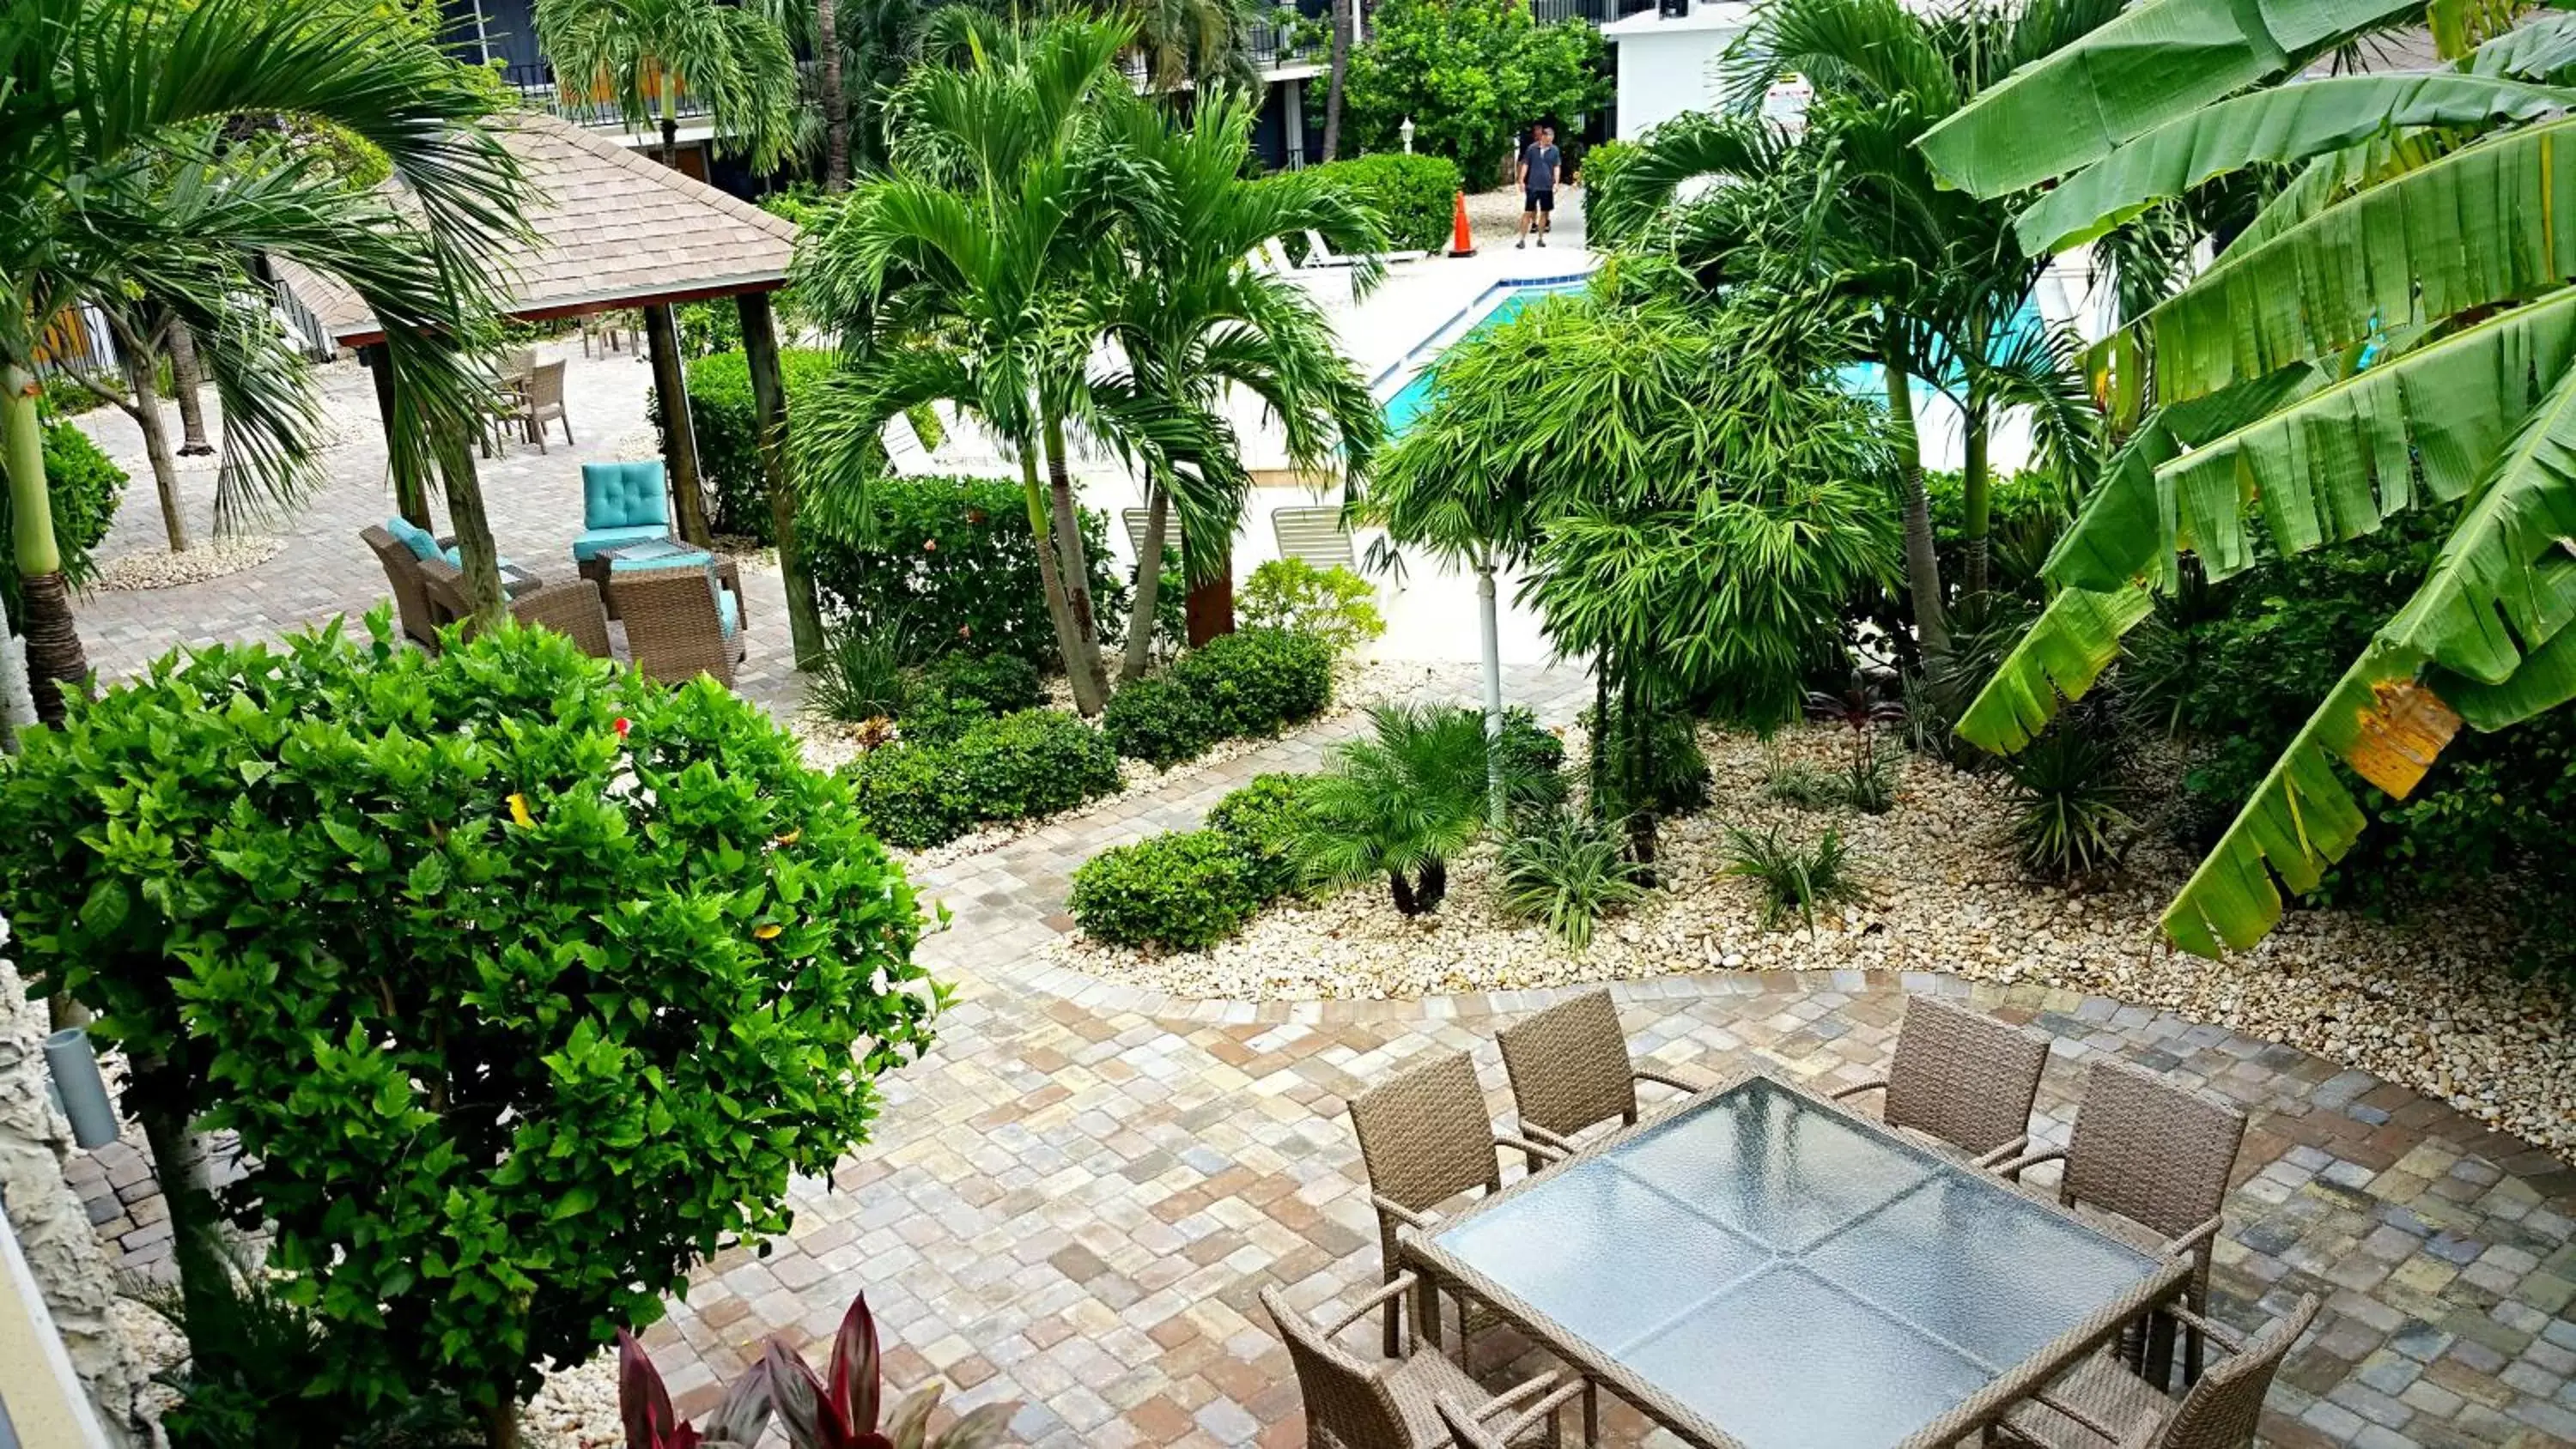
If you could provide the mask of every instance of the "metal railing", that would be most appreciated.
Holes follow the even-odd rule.
[[[557,83],[551,63],[541,62],[508,66],[503,72],[505,81],[533,105],[544,109],[558,117],[584,126],[614,126],[624,128],[627,120],[616,99],[593,94],[570,95]],[[682,121],[710,115],[711,105],[683,87],[678,94],[675,115]]]
[[[1580,19],[1597,25],[1629,15],[1656,8],[1656,0],[1530,0],[1532,16],[1540,25],[1573,19]]]

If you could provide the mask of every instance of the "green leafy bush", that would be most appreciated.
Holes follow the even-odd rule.
[[[975,653],[959,651],[941,655],[920,669],[918,688],[935,691],[950,700],[971,703],[988,714],[999,715],[1037,707],[1045,703],[1045,693],[1035,668],[1023,657],[1000,653]]]
[[[1712,775],[1698,741],[1696,720],[1684,709],[1645,706],[1641,726],[1644,731],[1644,798],[1631,800],[1615,750],[1609,752],[1590,708],[1582,716],[1590,737],[1595,786],[1601,796],[1604,813],[1615,818],[1648,806],[1660,814],[1684,814],[1707,804]]]
[[[1141,760],[1160,769],[1197,757],[1223,736],[1223,728],[1206,698],[1173,673],[1130,681],[1110,699],[1102,715],[1103,727],[1120,756]]]
[[[1384,635],[1386,622],[1374,604],[1375,590],[1363,577],[1338,567],[1319,569],[1299,559],[1275,559],[1260,564],[1247,581],[1237,605],[1243,623],[1250,628],[1269,628],[1310,635],[1322,642],[1337,660]]]
[[[1212,830],[1165,834],[1099,853],[1074,871],[1067,909],[1089,936],[1107,943],[1144,948],[1203,950],[1240,931],[1264,901],[1254,870],[1226,836]]]
[[[71,423],[56,423],[44,429],[43,456],[58,548],[67,583],[76,588],[86,585],[95,575],[91,552],[107,537],[129,478],[83,431]],[[0,487],[0,603],[5,603],[12,631],[23,630],[23,605],[14,553],[4,545],[11,536],[12,510],[7,490]]]
[[[866,484],[866,518],[848,521],[816,515],[799,539],[826,611],[870,620],[900,618],[920,622],[916,642],[926,658],[952,651],[1013,654],[1045,670],[1061,667],[1041,585],[1038,558],[1020,485],[1008,479],[883,476]],[[1104,641],[1122,637],[1128,595],[1107,545],[1105,516],[1084,509],[1082,527],[1092,571],[1092,597]]]
[[[1104,734],[1065,711],[1034,709],[978,721],[941,740],[910,739],[868,752],[847,767],[861,810],[888,842],[911,850],[948,842],[983,823],[1019,820],[1057,813],[1119,788],[1116,754]]]
[[[1590,147],[1582,158],[1580,174],[1583,189],[1586,244],[1596,250],[1612,251],[1634,239],[1639,222],[1652,209],[1636,192],[1633,178],[1625,173],[1642,151],[1637,144],[1612,139]]]
[[[1774,928],[1783,917],[1795,912],[1813,932],[1818,908],[1861,904],[1867,897],[1854,858],[1837,830],[1829,827],[1812,846],[1784,840],[1777,826],[1759,836],[1738,827],[1726,828],[1728,862],[1720,874],[1753,880],[1762,891],[1764,929]]]
[[[1244,629],[1218,637],[1182,655],[1169,672],[1171,678],[1203,700],[1217,723],[1220,737],[1265,737],[1320,713],[1331,701],[1332,655],[1319,639],[1272,629]]]
[[[910,960],[920,921],[908,884],[867,831],[844,782],[804,767],[797,742],[758,708],[706,680],[672,690],[588,656],[556,632],[505,626],[434,655],[402,646],[381,609],[360,646],[332,626],[285,642],[169,655],[56,731],[33,731],[0,779],[0,907],[24,933],[25,962],[41,994],[75,997],[137,1068],[124,1100],[154,1130],[236,1133],[246,1171],[219,1191],[226,1216],[268,1225],[283,1299],[329,1323],[330,1364],[314,1391],[392,1405],[444,1388],[486,1411],[534,1390],[542,1364],[583,1361],[621,1322],[650,1323],[699,1258],[786,1230],[791,1179],[825,1174],[864,1138],[879,1105],[875,1079],[926,1049],[939,992]]]
[[[1534,714],[1527,707],[1515,706],[1505,709],[1502,727],[1492,745],[1509,792],[1509,804],[1517,811],[1540,814],[1562,804],[1570,791],[1564,772],[1565,748],[1560,735],[1539,725]]]
[[[1571,951],[1584,951],[1599,917],[1642,900],[1645,892],[1613,826],[1585,814],[1558,809],[1525,823],[1500,849],[1498,862],[1503,907],[1516,918],[1538,922]]]
[[[1205,827],[1227,840],[1246,863],[1260,898],[1267,901],[1297,888],[1303,882],[1296,860],[1297,841],[1315,825],[1309,799],[1309,776],[1273,773],[1260,775],[1225,796],[1208,813]]]
[[[1593,24],[1578,18],[1540,25],[1520,0],[1383,0],[1370,15],[1367,40],[1351,54],[1345,92],[1346,122],[1371,148],[1392,149],[1404,118],[1411,117],[1421,149],[1456,161],[1479,190],[1503,180],[1521,128],[1542,119],[1563,122],[1605,106],[1613,96],[1604,61],[1605,44]]]
[[[1308,169],[1339,184],[1348,196],[1376,212],[1385,228],[1388,248],[1396,250],[1437,250],[1450,240],[1456,198],[1462,188],[1458,165],[1446,157],[1388,151],[1330,163]]]
[[[701,478],[709,503],[710,527],[718,534],[749,537],[768,545],[776,540],[758,448],[758,418],[747,356],[738,349],[698,357],[686,364],[685,375]],[[792,430],[799,397],[832,371],[838,359],[831,351],[783,349],[779,358]],[[666,447],[666,426],[658,394],[648,392],[648,419]]]

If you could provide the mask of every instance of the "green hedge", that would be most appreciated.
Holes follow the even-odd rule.
[[[1332,655],[1328,645],[1310,635],[1273,629],[1247,629],[1219,637],[1184,654],[1164,676],[1128,683],[1110,701],[1102,722],[1119,753],[1163,768],[1194,757],[1222,738],[1269,736],[1322,711],[1330,701]]]
[[[1103,734],[1069,713],[1033,708],[976,722],[935,743],[909,739],[871,751],[847,767],[858,802],[874,829],[888,842],[910,850],[942,844],[986,823],[1024,819],[1056,813],[1116,790],[1121,783],[1116,755]]]
[[[1294,861],[1295,842],[1313,820],[1305,785],[1313,777],[1276,773],[1260,775],[1226,796],[1207,814],[1206,827],[1228,841],[1245,863],[1265,901],[1295,889],[1301,882]]]
[[[1224,837],[1211,830],[1165,834],[1102,852],[1078,867],[1073,876],[1067,908],[1088,935],[1104,942],[1135,947],[1186,950],[1205,949],[1234,935],[1258,910],[1263,900],[1246,862]]]
[[[1103,727],[1119,754],[1163,769],[1198,756],[1223,736],[1214,713],[1202,696],[1168,673],[1127,683],[1109,700],[1103,714]]]
[[[775,541],[758,454],[757,414],[746,354],[735,349],[701,357],[686,363],[685,374],[702,481],[708,498],[711,527],[719,534],[753,537],[766,545]],[[833,369],[837,356],[827,350],[782,350],[780,364],[793,428],[797,398]],[[648,418],[661,440],[665,423],[658,395],[648,391]]]
[[[54,423],[43,434],[43,457],[58,549],[67,582],[74,588],[83,586],[94,576],[91,553],[108,536],[129,477],[82,430],[69,423]],[[23,602],[13,552],[5,545],[12,535],[11,503],[6,488],[0,488],[0,603],[5,603],[11,632],[23,632]]]
[[[1340,183],[1351,197],[1375,210],[1383,222],[1391,249],[1430,250],[1442,247],[1450,239],[1456,197],[1462,189],[1458,166],[1445,157],[1397,153],[1377,153],[1309,168]]]
[[[927,657],[951,651],[1013,654],[1045,669],[1059,668],[1058,650],[1043,595],[1037,555],[1020,486],[1013,480],[930,476],[878,478],[867,483],[865,534],[810,526],[801,539],[825,611],[865,621],[903,624],[910,643]],[[1084,509],[1083,531],[1092,573],[1092,593],[1102,641],[1112,649],[1123,636],[1128,591],[1108,547],[1106,515]]]

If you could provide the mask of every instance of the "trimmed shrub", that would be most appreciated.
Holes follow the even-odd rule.
[[[1269,736],[1322,711],[1331,701],[1332,653],[1318,638],[1272,629],[1247,629],[1220,636],[1181,656],[1168,676],[1203,701],[1217,724],[1216,738]]]
[[[1226,796],[1207,813],[1206,827],[1228,841],[1243,860],[1263,900],[1272,899],[1297,887],[1303,878],[1295,863],[1296,842],[1314,823],[1306,800],[1308,776],[1273,773],[1259,776]]]
[[[1455,198],[1461,188],[1459,167],[1446,157],[1392,152],[1371,154],[1309,168],[1310,174],[1320,174],[1341,185],[1352,199],[1376,211],[1385,229],[1390,250],[1430,250],[1442,246],[1450,237]]]
[[[1339,659],[1383,635],[1387,626],[1375,603],[1375,590],[1363,577],[1339,567],[1319,569],[1300,559],[1274,559],[1260,564],[1247,581],[1238,605],[1245,627],[1274,628],[1315,636]]]
[[[916,850],[944,843],[983,823],[1016,820],[1057,813],[1119,788],[1117,756],[1107,737],[1072,714],[1038,708],[978,721],[939,741],[911,739],[869,752],[848,767],[861,809],[889,843]]]
[[[1020,485],[1009,479],[934,477],[881,477],[867,482],[865,527],[843,530],[817,514],[800,540],[826,611],[868,619],[902,618],[918,622],[915,642],[925,660],[955,650],[1014,655],[1046,671],[1061,666],[1043,592],[1039,562]],[[1092,596],[1103,641],[1123,638],[1128,593],[1107,544],[1105,515],[1084,509],[1082,528],[1092,572]]]
[[[1098,941],[1134,947],[1185,950],[1205,949],[1231,936],[1253,917],[1263,900],[1253,871],[1228,838],[1212,830],[1167,834],[1105,851],[1082,864],[1074,873],[1067,907],[1085,932]]]
[[[952,653],[940,657],[922,668],[919,684],[922,689],[935,691],[952,701],[977,705],[987,714],[1000,715],[1037,707],[1045,703],[1045,694],[1035,668],[1025,659],[1009,654]]]
[[[685,374],[701,478],[709,505],[710,526],[716,533],[754,538],[765,545],[776,542],[758,452],[757,412],[746,353],[733,349],[699,357],[686,364]],[[830,351],[783,349],[779,360],[792,426],[797,399],[833,370],[838,358]],[[648,393],[648,419],[661,439],[665,423],[658,395]]]
[[[69,423],[54,423],[43,433],[43,457],[57,542],[67,583],[76,589],[93,578],[92,552],[108,535],[129,477],[81,429]],[[10,630],[23,631],[23,604],[13,552],[5,546],[12,533],[11,504],[5,488],[0,488],[0,602],[6,602]]]
[[[1111,698],[1103,713],[1103,727],[1119,755],[1140,760],[1161,769],[1198,756],[1225,734],[1214,711],[1200,693],[1172,674],[1130,681]]]

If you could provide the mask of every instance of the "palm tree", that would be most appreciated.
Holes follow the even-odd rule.
[[[500,598],[497,567],[463,443],[488,398],[489,376],[467,349],[489,312],[478,280],[484,248],[517,226],[515,163],[484,125],[492,103],[423,32],[390,24],[361,0],[24,0],[0,40],[0,280],[0,448],[9,476],[30,672],[40,717],[54,723],[88,672],[65,589],[47,494],[33,372],[46,326],[84,300],[169,313],[194,331],[222,404],[231,451],[216,503],[219,530],[247,508],[296,500],[313,481],[320,420],[307,366],[276,321],[249,260],[256,251],[286,257],[349,284],[385,324],[395,398],[393,473],[406,490],[442,473],[478,597]],[[326,150],[303,139],[316,129],[359,139],[382,155],[410,194],[406,211],[338,171]]]
[[[1806,137],[1792,146],[1750,122],[1672,126],[1651,137],[1639,165],[1621,180],[1651,204],[1695,176],[1716,175],[1800,188],[1813,210],[1809,264],[1821,265],[1875,304],[1876,324],[1865,346],[1882,372],[1891,431],[1900,449],[1908,586],[1918,638],[1928,652],[1946,651],[1948,598],[1937,559],[1915,414],[1918,385],[1948,392],[1964,413],[1965,595],[1983,594],[1992,475],[1986,454],[1996,414],[2012,405],[2035,408],[2043,445],[2072,466],[2089,457],[2092,427],[2083,383],[2064,340],[2030,332],[2017,321],[2047,259],[2026,257],[2010,240],[2010,202],[1973,196],[1938,185],[1913,142],[2011,70],[2062,47],[2117,15],[2125,0],[2070,0],[2015,6],[1985,3],[1959,11],[1919,12],[1897,0],[1772,0],[1723,59],[1731,108],[1748,116],[1772,84],[1791,75],[1807,76],[1817,91]],[[1726,259],[1703,254],[1692,260],[1722,266]]]
[[[1132,28],[1133,38],[1126,53],[1136,61],[1150,89],[1170,95],[1190,87],[1203,92],[1219,85],[1257,91],[1261,81],[1252,54],[1252,28],[1263,20],[1266,7],[1257,0],[1060,0],[1065,13],[1091,15]]]
[[[1108,693],[1068,465],[1067,420],[1116,424],[1095,409],[1087,371],[1098,333],[1086,315],[1083,284],[1100,274],[1112,216],[1136,200],[1125,160],[1096,143],[1103,116],[1135,101],[1113,61],[1130,38],[1123,26],[1059,21],[1021,38],[976,20],[944,38],[964,48],[964,65],[919,67],[898,95],[890,168],[853,186],[846,205],[813,236],[797,268],[809,309],[867,366],[846,371],[821,393],[814,425],[799,434],[811,485],[855,501],[879,456],[878,430],[900,412],[940,400],[976,417],[1018,455],[1051,618],[1078,709],[1096,714]]]
[[[1331,0],[1328,87],[1319,160],[1328,164],[1337,158],[1353,25],[1353,0]]]
[[[1246,259],[1264,244],[1316,230],[1359,252],[1376,250],[1382,234],[1372,219],[1330,186],[1300,172],[1254,181],[1241,176],[1256,111],[1244,92],[1223,88],[1203,95],[1184,122],[1159,108],[1125,106],[1111,112],[1110,144],[1135,159],[1140,204],[1123,211],[1118,247],[1103,256],[1110,270],[1091,293],[1102,302],[1104,331],[1126,361],[1124,374],[1105,380],[1104,392],[1132,387],[1138,429],[1150,411],[1193,421],[1205,445],[1176,437],[1162,452],[1186,457],[1187,466],[1148,467],[1148,513],[1121,679],[1141,677],[1149,655],[1169,512],[1178,507],[1184,537],[1202,544],[1184,551],[1193,575],[1222,570],[1247,497],[1238,441],[1223,413],[1229,388],[1252,394],[1283,430],[1291,464],[1301,472],[1322,470],[1338,460],[1348,476],[1362,476],[1383,429],[1382,413],[1308,293],[1285,277],[1254,269]],[[1358,280],[1374,282],[1374,266]]]
[[[659,121],[665,165],[678,166],[677,109],[683,89],[706,102],[714,122],[714,148],[746,156],[753,170],[765,172],[778,165],[791,143],[800,74],[783,28],[767,14],[723,0],[538,0],[533,14],[541,45],[568,95],[607,92],[630,127],[640,130]]]
[[[1383,875],[1397,911],[1409,917],[1436,909],[1447,889],[1446,862],[1478,838],[1484,828],[1489,741],[1475,711],[1452,706],[1382,704],[1371,708],[1372,737],[1338,747],[1334,768],[1310,780],[1306,800],[1310,827],[1295,841],[1294,852],[1301,870],[1318,882],[1347,885]]]
[[[2576,28],[2549,14],[2463,54],[2472,36],[2445,31],[2451,74],[2345,76],[2251,91],[2406,11],[2374,0],[2336,0],[2231,45],[2207,35],[2162,57],[2126,51],[2118,87],[2096,86],[2098,51],[2166,34],[2175,0],[2148,0],[2100,37],[2032,66],[1923,137],[1922,152],[1943,177],[1985,197],[2060,182],[2020,215],[2018,241],[2042,255],[2219,176],[2257,165],[2305,167],[2208,269],[2137,321],[2111,354],[2124,393],[2152,403],[2046,569],[2059,593],[1959,724],[1961,735],[1995,752],[2017,751],[2098,678],[2189,551],[2212,580],[2242,571],[2266,548],[2283,555],[2370,533],[2414,507],[2452,508],[2450,532],[2411,600],[2385,623],[2298,733],[2162,919],[2168,939],[2202,955],[2253,945],[2279,920],[2283,887],[2306,892],[2355,841],[2366,817],[2336,762],[2397,799],[2409,795],[2462,724],[2497,731],[2576,697],[2576,559],[2576,338],[2576,242],[2556,220],[2576,199],[2566,92],[2521,83],[2565,66]]]

